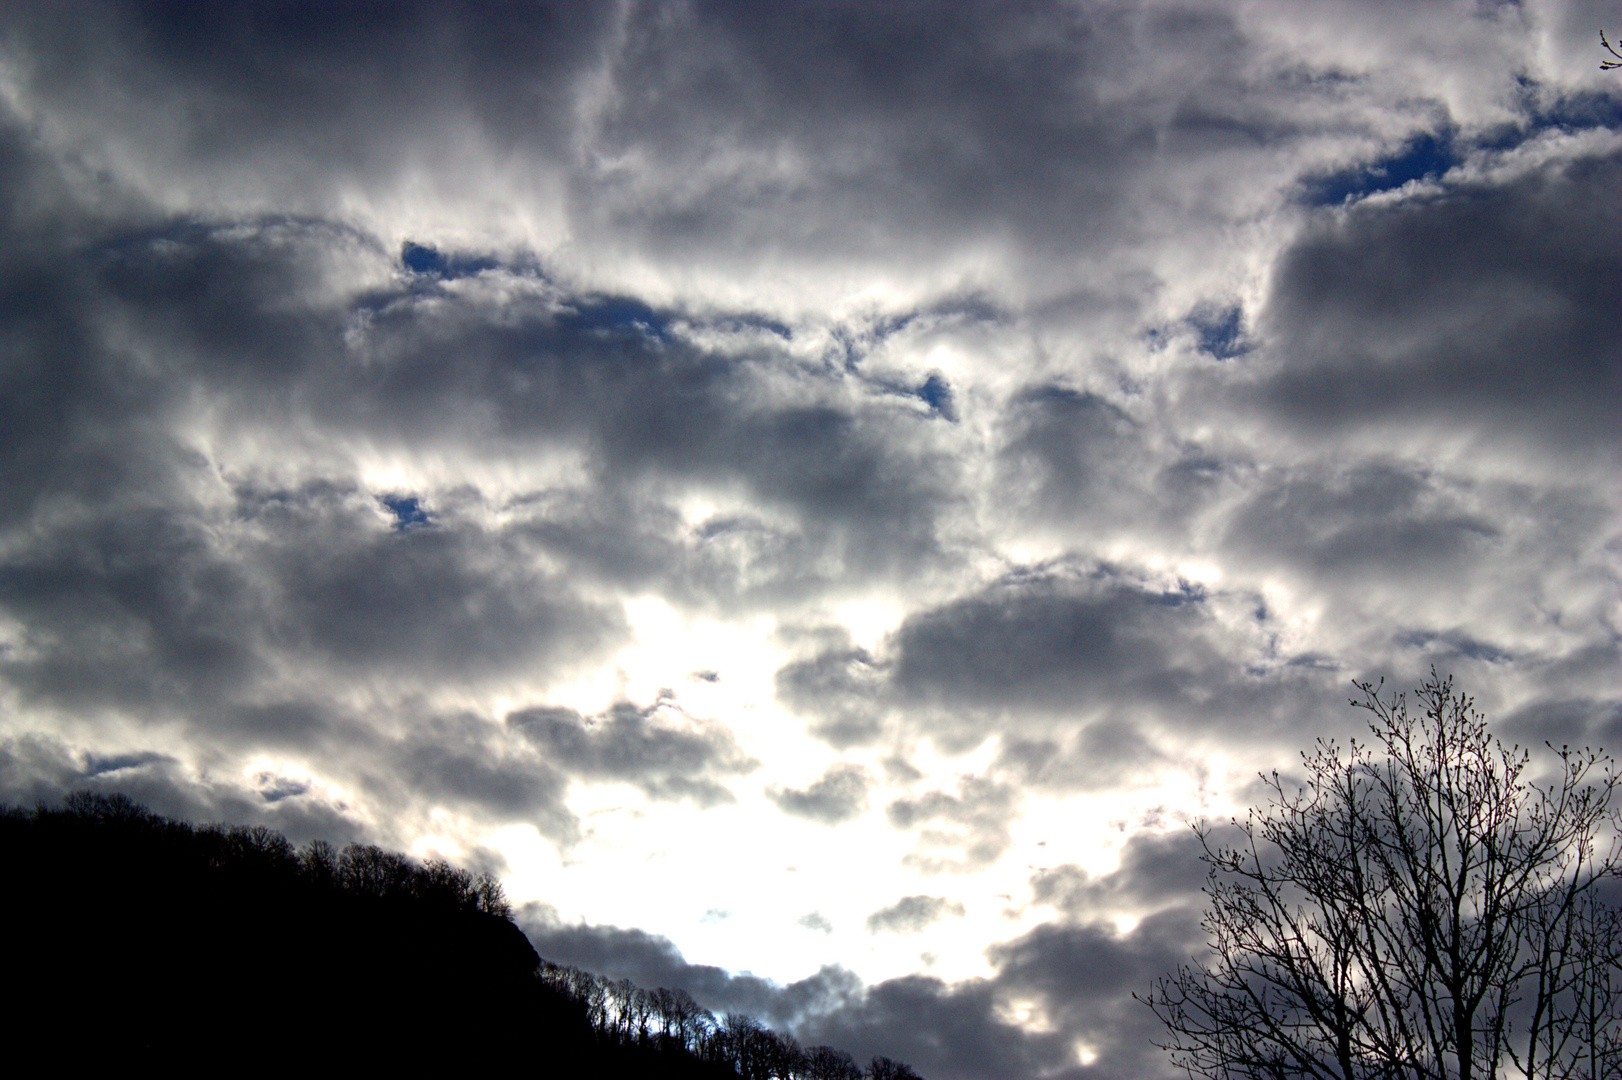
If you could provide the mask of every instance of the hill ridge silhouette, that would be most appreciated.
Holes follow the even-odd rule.
[[[516,924],[498,881],[436,860],[426,863],[370,845],[293,844],[265,826],[193,825],[157,815],[124,796],[78,792],[58,808],[0,808],[0,842],[12,885],[0,893],[0,914],[12,935],[10,974],[25,995],[8,1016],[16,1044],[75,1068],[140,1065],[267,1075],[316,1064],[358,1068],[463,1069],[471,1065],[514,1065],[548,1076],[644,1077],[680,1080],[917,1080],[910,1067],[879,1057],[863,1071],[848,1054],[830,1047],[804,1048],[741,1013],[715,1018],[682,990],[642,988],[543,960]]]

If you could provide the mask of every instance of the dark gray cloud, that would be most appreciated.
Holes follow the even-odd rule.
[[[473,715],[417,717],[402,740],[393,745],[385,766],[369,778],[375,786],[398,789],[391,794],[401,801],[423,797],[440,805],[469,808],[498,820],[527,822],[563,845],[577,838],[578,822],[563,802],[568,778],[548,761],[523,753],[497,724]]]
[[[948,916],[962,916],[966,910],[962,904],[944,897],[913,894],[902,898],[893,904],[873,912],[867,917],[865,925],[869,933],[916,933]]]
[[[577,777],[628,781],[655,799],[690,799],[704,807],[734,800],[729,790],[717,779],[744,774],[760,765],[742,752],[731,732],[715,724],[699,724],[684,716],[672,724],[671,705],[663,700],[645,709],[623,701],[599,717],[587,718],[570,709],[555,707],[530,708],[509,714],[505,723],[539,751],[545,761]]]
[[[1493,727],[1500,737],[1533,746],[1545,740],[1556,746],[1593,746],[1616,752],[1622,745],[1622,703],[1614,699],[1551,696],[1499,719]],[[1613,671],[1622,660],[1618,649],[1612,648],[1608,659]]]
[[[1253,661],[1254,643],[1220,622],[1205,591],[1188,583],[1152,584],[1105,565],[1060,565],[1019,572],[958,600],[913,612],[886,642],[881,658],[840,644],[783,667],[776,676],[779,697],[813,718],[813,730],[834,743],[872,740],[886,723],[924,734],[948,747],[967,749],[992,734],[1005,740],[1001,762],[1018,780],[1074,788],[1118,782],[1165,759],[1139,725],[1147,711],[1172,723],[1197,723],[1213,700],[1257,695],[1259,686],[1238,666]],[[1260,700],[1242,708],[1254,715],[1296,704],[1292,677],[1270,679]]]
[[[1204,850],[1191,828],[1164,833],[1143,832],[1134,836],[1123,846],[1119,867],[1107,874],[1096,877],[1071,864],[1041,870],[1030,880],[1034,900],[1078,917],[1113,908],[1139,912],[1200,903],[1200,890],[1206,882],[1206,869],[1200,858]]]
[[[1257,384],[1260,401],[1300,430],[1345,433],[1373,426],[1469,436],[1481,448],[1522,439],[1583,457],[1601,446],[1616,452],[1612,405],[1622,394],[1622,369],[1604,299],[1622,290],[1622,273],[1614,254],[1622,243],[1622,227],[1608,210],[1607,194],[1622,180],[1622,159],[1614,154],[1548,165],[1506,182],[1461,182],[1430,198],[1361,206],[1344,215],[1324,218],[1279,258],[1263,320],[1275,362]]]
[[[1123,935],[1102,924],[1047,923],[1012,941],[992,946],[987,953],[997,968],[998,987],[1010,996],[1031,995],[1058,1030],[1089,1047],[1091,1060],[1067,1076],[1168,1076],[1172,1073],[1154,1043],[1160,1034],[1159,1022],[1131,996],[1186,959],[1204,939],[1195,908],[1174,908],[1144,919],[1129,933]]]
[[[1052,788],[1061,791],[1126,789],[1145,778],[1157,774],[1162,766],[1174,763],[1172,757],[1129,720],[1119,716],[1098,721],[1062,738],[1029,738],[1005,737],[996,764],[1023,785]]]
[[[592,487],[524,492],[519,503],[536,514],[521,535],[530,543],[619,585],[656,583],[701,602],[720,591],[801,592],[830,574],[890,574],[940,557],[932,531],[955,472],[949,457],[894,428],[913,414],[837,373],[806,368],[780,393],[779,356],[734,357],[707,352],[636,316],[662,317],[619,297],[560,295],[529,271],[509,279],[521,297],[454,293],[399,279],[345,303],[317,285],[335,255],[380,264],[379,243],[348,228],[318,220],[281,218],[217,224],[176,223],[101,239],[91,280],[16,300],[31,312],[12,326],[30,352],[72,350],[58,370],[21,368],[14,390],[22,454],[91,455],[71,468],[20,468],[19,475],[58,475],[98,496],[139,466],[145,491],[202,461],[162,432],[175,408],[205,403],[229,426],[256,430],[302,454],[308,438],[344,447],[358,440],[404,453],[483,454],[514,461],[542,452],[586,454]],[[792,510],[793,524],[751,513],[716,515],[690,533],[660,501],[635,492],[646,481],[681,487],[743,484],[761,506]],[[128,427],[133,441],[111,451],[107,422]],[[413,547],[426,555],[446,534],[425,528]],[[120,349],[104,339],[115,311]]]
[[[846,647],[822,651],[809,658],[791,662],[775,673],[776,692],[781,701],[802,713],[817,717],[813,731],[837,748],[866,744],[878,737],[882,730],[884,674],[866,649]]]
[[[988,949],[994,976],[951,983],[921,974],[864,985],[848,972],[831,966],[787,986],[687,962],[668,939],[637,930],[561,922],[545,907],[533,906],[522,911],[519,921],[543,958],[651,986],[683,987],[712,1012],[746,1011],[796,1036],[804,1045],[838,1045],[862,1061],[877,1054],[903,1060],[935,1080],[1019,1080],[1040,1074],[1074,1078],[1118,1076],[1167,1077],[1173,1075],[1152,1045],[1154,1017],[1128,995],[1182,960],[1200,934],[1187,908],[1145,920],[1126,936],[1096,925],[1051,924]],[[1039,1020],[1034,1027],[1010,1019],[1010,1014],[1023,1012]],[[1092,1065],[1079,1064],[1076,1043],[1086,1044]]]
[[[258,563],[274,571],[284,607],[276,636],[295,648],[306,648],[341,665],[431,672],[439,680],[475,679],[492,672],[542,662],[549,655],[579,656],[620,629],[615,613],[581,602],[562,581],[529,571],[509,537],[488,533],[472,524],[403,530],[377,528],[377,506],[349,497],[335,500],[330,492],[245,492],[237,512],[252,526],[258,526],[268,542]]]
[[[1106,699],[1173,696],[1184,691],[1217,662],[1218,654],[1205,639],[1209,624],[1202,591],[1194,586],[1158,590],[1121,577],[1106,566],[1087,572],[1059,571],[1017,576],[979,594],[909,617],[895,635],[895,691],[908,702],[951,710],[964,706],[1003,710],[1050,709]]]
[[[602,233],[640,235],[663,252],[708,263],[767,241],[838,260],[881,258],[926,272],[975,244],[1015,235],[1022,253],[1043,266],[1060,251],[1108,245],[1124,231],[1122,209],[1146,196],[1134,183],[1153,160],[1225,152],[1242,154],[1295,128],[1285,109],[1321,98],[1330,89],[1306,79],[1247,85],[1247,66],[1269,62],[1231,13],[1205,5],[970,8],[922,5],[895,11],[842,3],[776,12],[716,3],[671,12],[655,7],[636,10],[610,74],[616,85],[628,88],[599,119],[598,137],[609,165],[579,175],[576,197]],[[1176,55],[1184,81],[1172,89],[1146,76],[1158,55]],[[713,167],[716,159],[740,163],[731,169]],[[623,165],[633,147],[638,165]]]
[[[433,153],[471,119],[492,150],[510,153],[521,146],[544,157],[567,149],[575,77],[591,62],[608,14],[571,5],[355,4],[336,11],[296,2],[262,4],[229,2],[197,8],[166,3],[112,4],[92,1],[60,5],[22,5],[5,20],[32,97],[71,125],[65,135],[126,149],[125,139],[191,186],[213,177],[235,194],[294,202],[335,198],[347,185],[418,168],[449,177],[457,164]]]
[[[840,761],[830,766],[822,776],[803,789],[772,787],[766,793],[780,809],[787,813],[832,825],[850,820],[860,815],[867,807],[871,778],[861,766]]]
[[[685,989],[705,1007],[718,1015],[731,1011],[746,1012],[774,1026],[788,1027],[815,1013],[851,1006],[860,996],[861,984],[850,972],[834,966],[826,967],[809,977],[785,986],[750,974],[736,975],[714,966],[689,964],[669,938],[629,928],[560,922],[555,912],[543,905],[528,905],[518,913],[518,922],[544,959],[581,968],[615,978],[628,978],[645,988],[664,987]]]
[[[1040,1075],[1072,1078],[1173,1076],[1153,1043],[1157,1021],[1129,995],[1182,959],[1199,934],[1188,911],[1180,910],[1146,920],[1126,936],[1097,925],[1051,923],[987,950],[995,972],[990,978],[949,983],[922,975],[890,980],[867,987],[858,1007],[829,1012],[797,1028],[802,1041],[828,1042],[851,1049],[858,1056],[880,1052],[909,1062],[923,1075],[942,1078],[1019,1078]]]
[[[364,347],[373,363],[338,368],[313,389],[338,430],[357,422],[411,443],[465,440],[468,430],[488,432],[499,455],[520,455],[548,448],[586,454],[592,486],[586,499],[578,492],[536,492],[530,505],[547,516],[530,528],[534,543],[626,585],[649,579],[698,598],[754,589],[769,597],[828,583],[808,566],[831,564],[843,577],[903,573],[942,558],[934,534],[936,519],[949,504],[956,469],[949,456],[931,446],[923,418],[832,370],[792,368],[783,382],[786,357],[769,350],[742,358],[711,352],[621,313],[622,298],[573,297],[494,307],[440,296],[428,304],[404,300],[367,320]],[[649,483],[675,490],[741,486],[765,513],[717,513],[688,532],[667,508],[635,492]],[[447,371],[441,356],[453,342],[459,362]],[[774,510],[792,513],[787,525]]]
[[[1041,1075],[1072,1075],[1057,1071],[1074,1062],[1074,1052],[1060,1033],[1034,1034],[1002,1015],[996,985],[986,979],[950,984],[931,976],[911,975],[870,986],[857,1009],[841,1011],[798,1029],[802,1043],[838,1045],[860,1058],[877,1053],[907,1062],[930,1080],[1006,1080]]]
[[[1581,495],[1547,503],[1553,520],[1520,517],[1508,522],[1487,507],[1503,495],[1468,480],[1396,468],[1377,459],[1346,470],[1307,466],[1254,478],[1250,493],[1228,500],[1224,559],[1314,591],[1327,621],[1352,638],[1365,633],[1359,666],[1304,649],[1263,590],[1214,591],[1185,581],[1136,576],[1109,564],[1059,562],[1010,573],[990,586],[936,606],[919,606],[872,652],[837,641],[778,670],[778,697],[808,717],[814,732],[831,741],[924,738],[959,752],[996,739],[991,779],[1056,791],[1127,790],[1170,767],[1200,768],[1181,741],[1191,736],[1228,749],[1300,746],[1327,732],[1358,733],[1361,725],[1334,706],[1354,677],[1388,675],[1396,684],[1422,675],[1433,662],[1490,681],[1494,669],[1521,659],[1516,623],[1494,621],[1495,603],[1518,603],[1519,578],[1481,581],[1487,566],[1505,567],[1509,550],[1562,546],[1592,527]],[[1537,667],[1552,699],[1569,698],[1552,677],[1555,661],[1538,647]],[[1586,687],[1601,669],[1590,664],[1571,672]],[[1609,655],[1612,645],[1595,645],[1595,658]]]
[[[245,784],[197,776],[174,757],[152,751],[100,754],[77,749],[49,734],[28,734],[0,740],[0,805],[27,808],[58,805],[71,791],[90,791],[102,794],[122,793],[157,813],[188,822],[262,825],[277,830],[296,844],[318,839],[339,845],[378,839],[373,826],[355,815],[354,808],[314,790],[298,779],[263,772]]]
[[[28,696],[72,708],[146,707],[220,695],[257,673],[258,657],[242,631],[253,606],[247,581],[211,549],[206,524],[190,514],[161,507],[131,508],[122,514],[110,507],[99,520],[72,523],[0,563],[0,606],[29,629],[27,648],[0,657],[8,680]]]
[[[274,701],[224,706],[217,712],[192,718],[197,736],[202,739],[214,734],[242,745],[284,749],[324,747],[336,751],[347,741],[368,739],[363,726],[356,717],[328,703],[306,699],[286,699]]]
[[[905,857],[904,862],[926,874],[970,872],[994,863],[1012,844],[1009,827],[1020,802],[1019,790],[1011,785],[983,776],[958,777],[956,793],[939,789],[896,799],[885,810],[890,824],[899,829],[919,829],[917,850]]]
[[[1367,462],[1327,474],[1310,470],[1278,477],[1274,483],[1261,483],[1229,519],[1228,547],[1236,553],[1251,549],[1271,564],[1290,563],[1313,577],[1334,580],[1447,578],[1466,571],[1498,537],[1498,528],[1489,517],[1466,509],[1468,493],[1450,488],[1446,480],[1386,463]]]
[[[1008,500],[1038,519],[1073,519],[1080,513],[1102,523],[1119,516],[1140,471],[1137,424],[1123,409],[1097,395],[1052,385],[1028,388],[1011,400],[1006,415],[1008,433],[1000,454],[998,488]]]
[[[66,706],[173,707],[192,709],[221,704],[266,675],[273,658],[297,657],[338,671],[363,669],[405,680],[467,681],[514,669],[578,659],[611,639],[619,628],[614,612],[581,601],[563,584],[517,567],[504,540],[471,527],[391,531],[383,525],[377,504],[359,492],[322,485],[294,490],[243,490],[232,514],[177,499],[178,505],[101,504],[96,515],[44,532],[29,549],[0,562],[0,606],[30,627],[30,649],[0,660],[11,680],[33,696]],[[164,490],[150,488],[135,497],[146,503]],[[193,476],[168,477],[176,487]]]

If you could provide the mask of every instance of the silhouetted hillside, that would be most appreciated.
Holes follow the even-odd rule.
[[[847,1055],[827,1047],[805,1049],[742,1015],[717,1021],[682,991],[644,989],[542,961],[512,920],[498,883],[437,861],[426,865],[368,845],[337,850],[319,841],[298,850],[267,828],[189,825],[164,819],[121,797],[78,794],[62,809],[0,812],[0,839],[9,883],[0,893],[0,915],[7,932],[7,982],[25,995],[7,1016],[15,1047],[77,1070],[102,1067],[277,1073],[313,1066],[411,1071],[510,1064],[532,1075],[669,1078],[673,1080],[859,1080],[865,1073]],[[900,1080],[917,1075],[900,1064],[878,1058],[864,1075]]]

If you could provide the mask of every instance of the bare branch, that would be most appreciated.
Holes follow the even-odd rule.
[[[1321,742],[1302,758],[1305,786],[1288,791],[1277,775],[1263,777],[1270,805],[1232,823],[1242,839],[1234,846],[1218,845],[1209,827],[1197,827],[1207,865],[1209,957],[1163,979],[1142,999],[1166,1025],[1172,1059],[1192,1076],[1223,1078],[1323,1077],[1338,1080],[1491,1080],[1508,1074],[1550,1080],[1622,1076],[1622,914],[1602,904],[1594,885],[1622,869],[1616,842],[1616,773],[1612,759],[1590,750],[1556,749],[1557,777],[1548,787],[1531,782],[1531,754],[1495,739],[1472,701],[1434,672],[1411,696],[1382,696],[1383,684],[1356,684],[1377,748]]]

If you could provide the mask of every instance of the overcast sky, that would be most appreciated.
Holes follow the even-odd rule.
[[[932,1080],[1161,1076],[1152,1016],[1130,996],[1198,948],[1201,868],[1188,823],[1248,807],[1258,769],[1287,768],[1315,738],[1357,734],[1351,681],[1454,673],[1508,739],[1622,745],[1618,591],[1622,484],[1622,73],[1600,72],[1600,27],[1622,34],[1622,5],[1544,0],[1049,3],[102,4],[46,0],[0,7],[0,798],[26,806],[76,788],[126,792],[163,812],[447,856],[500,872],[542,954],[748,1011],[809,1041],[907,1060]]]

